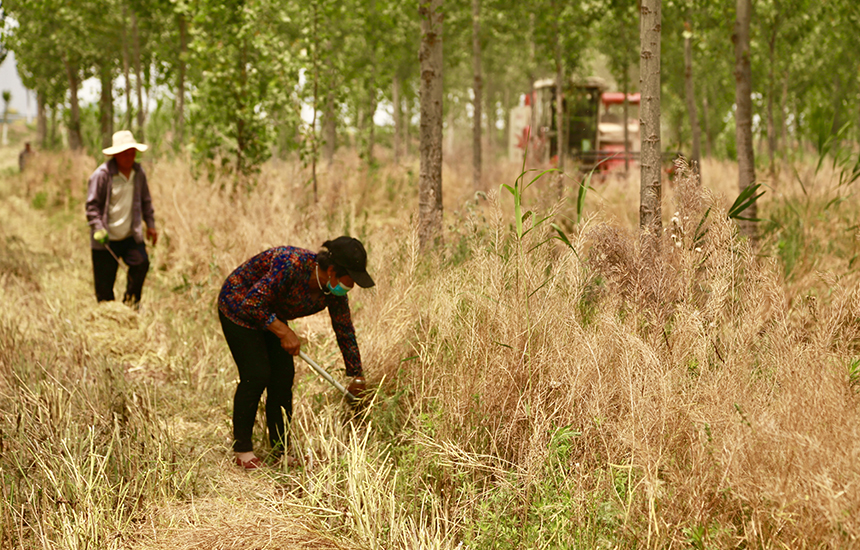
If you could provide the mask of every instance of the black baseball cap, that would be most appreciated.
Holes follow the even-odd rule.
[[[360,241],[354,238],[346,236],[341,236],[331,241],[327,241],[323,246],[328,249],[332,263],[342,267],[355,282],[359,286],[363,288],[369,288],[376,285],[370,275],[366,272],[367,255],[364,247]]]

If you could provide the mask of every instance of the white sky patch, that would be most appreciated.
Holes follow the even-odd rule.
[[[10,51],[0,67],[0,91],[9,90],[12,96],[9,107],[10,113],[20,115],[31,118],[35,117],[37,113],[37,104],[35,94],[29,91],[25,88],[17,71],[17,65],[15,59],[15,53]]]

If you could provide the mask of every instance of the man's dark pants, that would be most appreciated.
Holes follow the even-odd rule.
[[[128,266],[127,285],[123,301],[129,303],[136,304],[140,301],[143,285],[150,265],[144,242],[137,243],[132,236],[120,241],[111,241],[109,245],[114,254]],[[92,257],[96,297],[98,301],[111,301],[115,299],[113,288],[118,268],[118,263],[109,250],[98,250],[92,249]]]
[[[233,451],[238,452],[253,451],[252,432],[260,399],[264,389],[267,393],[265,409],[269,440],[274,454],[280,454],[289,443],[289,436],[285,433],[284,412],[289,422],[292,416],[292,388],[295,374],[293,357],[281,347],[279,339],[271,331],[249,329],[236,324],[219,311],[219,319],[229,348],[238,368],[240,380],[234,398],[233,422],[234,434]]]

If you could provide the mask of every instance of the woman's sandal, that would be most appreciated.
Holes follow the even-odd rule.
[[[237,465],[243,468],[247,471],[251,471],[259,469],[265,467],[265,465],[260,458],[256,457],[251,458],[250,460],[244,461],[237,457],[236,456],[235,461]]]

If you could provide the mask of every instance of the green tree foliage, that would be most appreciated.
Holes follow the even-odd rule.
[[[266,122],[269,117],[282,115],[294,93],[297,83],[297,56],[290,40],[296,31],[287,10],[290,4],[277,0],[252,1],[238,0],[228,1],[200,0],[194,17],[190,50],[197,68],[198,80],[192,95],[191,122],[193,133],[193,149],[197,157],[209,161],[218,160],[222,167],[228,168],[243,176],[249,175],[269,156],[274,134],[272,125]]]
[[[9,51],[4,40],[6,32],[6,16],[2,7],[0,7],[0,64],[2,64],[7,56]]]
[[[417,112],[419,24],[418,6],[396,0],[284,0],[3,0],[0,48],[14,51],[25,84],[34,90],[48,108],[63,114],[71,143],[79,138],[75,93],[85,78],[98,77],[107,93],[100,106],[102,140],[112,125],[146,131],[146,139],[160,142],[170,131],[177,146],[189,146],[198,160],[217,163],[246,177],[271,155],[298,151],[313,165],[329,145],[328,158],[350,129],[362,154],[371,162],[375,142],[387,144],[387,134],[372,122],[375,109],[406,110],[400,121],[410,123]],[[796,143],[816,137],[825,124],[834,132],[850,121],[860,133],[860,73],[855,53],[860,49],[860,6],[854,0],[756,0],[750,27],[755,145],[778,154],[800,150]],[[480,10],[484,118],[491,137],[535,79],[556,77],[560,68],[565,78],[610,73],[621,90],[627,74],[632,92],[637,86],[639,3],[619,0],[508,2],[501,0],[482,0]],[[688,150],[691,137],[684,91],[684,23],[689,21],[695,70],[693,76],[705,152],[733,158],[735,154],[732,32],[736,6],[729,0],[663,0],[662,105],[666,148]],[[446,136],[458,131],[464,139],[472,126],[472,8],[470,0],[449,0],[445,9],[444,82]],[[400,105],[392,108],[395,75]],[[316,112],[313,120],[301,120],[300,112]],[[759,164],[769,157],[764,150],[757,152]],[[165,128],[163,120],[176,121]]]

